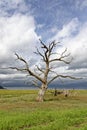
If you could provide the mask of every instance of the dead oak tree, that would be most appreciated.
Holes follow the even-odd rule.
[[[44,96],[49,84],[55,80],[55,79],[60,78],[65,78],[76,79],[76,78],[71,76],[65,75],[61,75],[54,71],[53,68],[54,70],[53,66],[53,62],[55,65],[55,62],[62,62],[66,64],[70,64],[71,62],[71,58],[68,62],[68,57],[70,57],[70,54],[67,54],[67,49],[66,49],[60,54],[54,52],[56,48],[58,43],[57,43],[54,41],[50,43],[48,44],[50,45],[47,45],[40,40],[40,43],[41,45],[39,49],[37,47],[36,50],[35,54],[41,57],[41,59],[44,65],[44,67],[41,67],[37,65],[35,66],[35,70],[32,70],[29,65],[27,61],[22,57],[20,56],[16,53],[15,54],[18,60],[23,62],[25,65],[25,67],[23,68],[13,67],[9,67],[12,69],[16,69],[17,71],[21,71],[29,73],[27,74],[35,78],[36,79],[32,81],[34,85],[38,86],[38,82],[36,81],[40,81],[41,82],[41,86],[39,87],[38,98],[37,96],[37,101],[42,101],[44,100]],[[49,75],[51,75],[50,79],[49,76]]]

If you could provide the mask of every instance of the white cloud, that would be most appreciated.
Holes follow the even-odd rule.
[[[58,31],[54,37],[51,39],[59,40],[57,39],[61,39],[72,36],[73,32],[76,32],[78,29],[80,23],[79,22],[77,18],[75,18],[71,20],[68,24],[62,26],[64,27],[60,30],[58,30]]]
[[[17,73],[15,74],[6,74],[8,75],[4,74],[0,74],[0,79],[4,79],[2,78],[7,79],[21,79],[27,76],[25,74]]]
[[[73,56],[77,56],[78,60],[82,60],[80,59],[84,60],[84,63],[86,58],[87,52],[87,35],[86,37],[87,31],[87,23],[84,23],[80,28],[80,29],[77,35],[73,37],[69,37],[64,39],[63,41],[67,47],[68,47],[71,52]]]
[[[14,0],[16,1],[10,0],[2,0],[1,2],[0,0],[0,82],[4,82],[7,80],[11,81],[12,80],[18,79],[19,80],[23,79],[25,76],[25,74],[17,73],[17,75],[15,71],[14,71],[2,69],[1,68],[5,68],[11,66],[15,66],[19,64],[20,65],[22,66],[20,62],[20,64],[17,62],[17,64],[15,63],[14,52],[16,52],[25,58],[29,60],[29,59],[31,60],[32,56],[33,58],[31,51],[32,53],[37,45],[37,42],[39,38],[35,31],[36,27],[34,16],[30,15],[29,5],[27,6],[24,0]],[[14,82],[13,80],[12,82]]]
[[[71,52],[72,57],[73,55],[73,60],[71,64],[68,66],[67,64],[67,66],[63,64],[58,64],[59,66],[60,67],[56,70],[60,73],[66,74],[70,75],[70,74],[74,76],[80,77],[83,76],[81,77],[86,77],[87,79],[87,75],[84,72],[84,71],[87,72],[87,22],[83,23],[80,23],[77,18],[73,19],[72,18],[71,22],[66,25],[63,26],[62,30],[58,31],[54,37],[53,36],[52,40],[60,41],[58,40],[61,39],[61,43],[59,43],[63,46],[60,46],[59,50],[56,50],[60,52],[64,50],[64,48],[68,48],[68,51]],[[76,33],[75,35],[73,34]]]
[[[19,14],[15,15],[14,15],[10,17],[0,17],[0,53],[1,51],[0,55],[0,59],[7,57],[9,54],[9,56],[12,55],[13,52],[20,51],[26,54],[27,50],[28,52],[30,51],[31,53],[31,49],[33,52],[33,49],[35,45],[35,44],[39,38],[36,33],[35,31],[35,27],[34,18],[32,16],[28,16]]]
[[[76,0],[76,4],[75,2],[76,8],[81,10],[87,7],[87,0]]]
[[[64,45],[61,47],[65,47],[64,46],[68,48],[73,54],[73,55],[75,54],[79,55],[80,54],[81,56],[82,52],[84,57],[85,57],[87,56],[83,53],[86,53],[87,46],[86,42],[87,44],[87,35],[86,37],[87,31],[87,22],[86,22],[83,24],[80,23],[77,18],[75,18],[71,20],[71,22],[66,25],[65,24],[61,30],[58,30],[58,31],[54,37],[52,37],[52,40],[56,40],[57,41],[61,40],[60,43],[61,41],[61,45]],[[83,52],[81,51],[79,50],[83,50]],[[75,33],[77,34],[74,34]]]
[[[29,5],[27,6],[26,2],[23,0],[5,0],[1,0],[0,3],[0,53],[0,59],[7,58],[11,57],[12,53],[13,52],[18,51],[18,52],[20,51],[24,53],[33,49],[34,45],[32,44],[37,41],[38,37],[35,31],[36,27],[34,17],[30,15]],[[24,12],[25,14],[22,13]]]
[[[8,16],[12,14],[13,13],[19,13],[17,12],[22,13],[27,11],[30,12],[28,10],[30,9],[28,7],[24,0],[1,0],[0,3],[0,16],[4,16],[2,15],[7,16],[8,14]]]
[[[33,57],[34,61],[34,63],[32,60],[32,64],[37,62],[38,65],[38,60],[37,58],[32,56],[32,53],[30,52],[34,51],[34,47],[38,44],[36,44],[39,38],[35,31],[36,27],[34,18],[31,14],[30,16],[30,11],[24,0],[3,0],[1,1],[0,2],[0,67],[5,67],[14,64],[15,66],[15,62],[13,56],[15,51],[16,52],[17,52],[26,58],[30,59]],[[79,75],[85,72],[87,72],[87,62],[86,64],[87,58],[87,23],[81,24],[77,18],[73,18],[68,24],[65,25],[64,24],[62,29],[57,31],[57,28],[55,27],[50,30],[52,33],[56,33],[56,35],[50,40],[57,40],[61,42],[63,48],[64,50],[64,46],[68,48],[74,58],[73,62],[72,63],[68,68],[68,66],[64,66],[64,64],[59,64],[58,72],[61,73],[76,75]],[[5,73],[5,69],[2,73],[0,69],[1,74],[0,79],[10,79],[11,77],[16,78],[21,77],[21,74],[16,75],[15,72],[9,72],[9,75],[7,70]],[[82,5],[80,4],[81,2],[80,0],[79,0],[77,4],[78,7],[80,5],[80,7],[85,8],[87,4],[86,3],[87,1],[85,0],[82,3]],[[41,24],[37,25],[38,28],[39,29],[45,26],[45,24]],[[61,48],[58,49],[62,50]],[[75,70],[77,71],[72,71]],[[24,74],[23,77],[25,76]]]
[[[14,52],[16,52],[26,58],[28,58],[28,60],[32,58],[32,53],[30,53],[34,51],[36,45],[39,38],[35,31],[36,27],[35,21],[33,16],[28,13],[24,14],[22,14],[23,11],[27,11],[28,8],[27,7],[24,2],[24,0],[18,0],[20,1],[14,0],[16,1],[11,0],[7,1],[8,0],[4,0],[0,1],[0,34],[0,81],[2,81],[7,80],[11,78],[14,79],[20,77],[21,80],[21,76],[23,76],[22,79],[25,75],[25,74],[23,75],[19,73],[15,74],[16,73],[15,71],[11,72],[10,70],[5,70],[1,69],[1,68],[5,68],[11,66],[15,66],[16,63],[15,63]],[[15,10],[13,14],[9,15],[8,10],[11,13],[12,10]]]

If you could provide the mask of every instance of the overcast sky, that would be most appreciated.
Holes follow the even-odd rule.
[[[20,73],[16,71],[5,69],[2,68],[6,68],[10,66],[21,66],[21,64],[16,61],[16,57],[14,55],[15,51],[16,52],[30,62],[32,69],[35,64],[39,64],[39,59],[32,53],[35,51],[35,47],[40,45],[38,39],[41,38],[44,42],[48,43],[50,41],[57,40],[55,41],[60,41],[62,50],[64,50],[64,48],[68,48],[68,50],[71,54],[73,58],[72,62],[69,66],[67,65],[62,64],[58,63],[59,67],[58,66],[57,72],[60,74],[70,75],[78,77],[83,77],[83,79],[79,81],[68,81],[67,79],[67,83],[71,83],[72,84],[76,82],[77,87],[78,86],[87,86],[87,0],[0,0],[0,84],[4,86],[23,86],[26,79],[25,74]],[[58,81],[55,82],[58,84]]]

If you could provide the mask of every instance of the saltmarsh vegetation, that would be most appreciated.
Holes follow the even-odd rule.
[[[0,90],[0,130],[87,130],[87,90],[76,90],[72,91],[70,96],[68,97],[67,98],[62,95],[53,96],[52,93],[49,92],[50,90],[46,92],[45,101],[43,102],[37,102],[36,103],[35,98],[37,94],[37,90]]]

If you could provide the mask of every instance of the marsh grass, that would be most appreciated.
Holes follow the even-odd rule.
[[[37,95],[37,90],[0,90],[0,130],[87,130],[87,90],[75,90],[70,96],[66,98],[62,95],[54,96],[49,92],[47,92],[45,97],[45,101],[41,103],[42,102],[36,102],[35,99]]]

